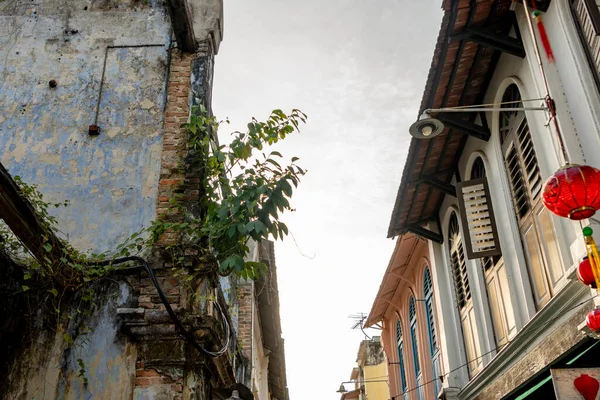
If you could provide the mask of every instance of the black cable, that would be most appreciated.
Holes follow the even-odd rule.
[[[155,273],[146,260],[138,256],[129,256],[108,260],[102,261],[93,264],[100,266],[105,266],[121,264],[126,262],[133,261],[139,263],[148,274],[157,291],[160,298],[173,322],[184,338],[198,351],[212,357],[218,357],[226,352],[229,344],[230,336],[230,328],[226,317],[217,300],[214,303],[221,314],[226,334],[226,340],[223,348],[216,352],[213,352],[205,349],[196,341],[191,332],[190,332],[184,327],[172,308],[156,277]]]
[[[437,378],[435,378],[429,381],[416,386],[392,397],[392,399],[398,398],[402,396],[407,393],[411,392],[436,381],[441,377],[446,377],[452,373],[464,367],[469,365],[470,363],[480,359],[491,353],[492,353],[503,347],[507,346],[510,342],[509,342],[499,348],[498,346],[491,350],[453,369]],[[569,312],[585,304],[599,295],[597,294],[584,301],[579,303],[572,307],[566,310],[562,313],[553,319],[549,320],[550,323],[564,316],[564,314]],[[527,337],[533,334],[537,334],[542,328],[546,328],[547,324],[542,326],[536,330],[531,332],[524,337]]]

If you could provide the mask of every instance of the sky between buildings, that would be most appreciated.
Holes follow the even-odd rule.
[[[283,217],[295,239],[290,236],[276,243],[282,326],[286,346],[287,372],[291,400],[309,399],[328,400],[340,399],[336,391],[342,381],[348,381],[362,335],[360,331],[350,329],[354,322],[347,316],[360,312],[369,312],[394,246],[394,241],[385,237],[409,144],[408,126],[416,119],[441,20],[441,0],[307,0],[300,2],[281,0],[225,0],[224,39],[215,64],[213,107],[218,118],[230,118],[231,124],[219,133],[227,136],[227,130],[243,130],[252,116],[264,121],[272,109],[298,108],[308,114],[308,122],[299,135],[293,134],[277,147],[287,158],[300,157],[298,164],[308,170],[292,202],[297,211]]]

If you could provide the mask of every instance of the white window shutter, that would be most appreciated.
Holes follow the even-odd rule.
[[[487,182],[485,178],[481,178],[463,182],[456,185],[457,188],[458,200],[465,238],[467,258],[473,259],[497,255],[501,254],[493,210],[489,194]]]

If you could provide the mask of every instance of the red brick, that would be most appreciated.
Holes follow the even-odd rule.
[[[136,376],[139,377],[160,377],[161,375],[154,369],[142,369],[144,370],[140,370],[136,371]]]
[[[135,385],[138,386],[145,387],[150,385],[150,379],[148,378],[136,378]]]
[[[159,181],[159,184],[164,185],[173,185],[180,184],[183,182],[179,179],[163,179]]]
[[[179,393],[183,392],[183,386],[180,384],[174,384],[172,385],[171,386],[171,390]]]

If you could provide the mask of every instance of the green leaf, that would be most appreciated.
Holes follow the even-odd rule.
[[[64,339],[69,345],[73,345],[74,341],[72,337],[68,334],[66,333],[62,335]]]
[[[233,261],[233,266],[234,270],[238,273],[241,273],[244,269],[244,261],[242,256],[238,255],[234,255],[233,257],[232,255]]]
[[[288,235],[288,230],[287,226],[283,223],[279,223],[279,228],[286,234],[284,235]]]
[[[28,280],[31,279],[31,275],[29,274],[25,274],[23,278],[24,280]]]
[[[281,165],[275,161],[271,159],[266,159],[265,162],[269,163],[275,166],[279,169],[281,169]]]
[[[56,288],[53,288],[47,291],[54,295],[54,297],[57,297],[58,296],[58,292]]]
[[[235,233],[236,229],[236,227],[237,226],[233,225],[229,227],[227,231],[227,235],[230,237],[233,237]]]
[[[256,220],[255,222],[254,220],[254,227],[256,232],[261,233],[266,233],[266,227],[260,220]]]
[[[291,160],[292,163],[297,161],[298,160],[300,159],[297,157],[292,157]]]
[[[246,232],[250,232],[255,229],[255,222],[253,221],[251,221],[247,223],[245,227],[246,231]]]
[[[239,223],[235,226],[237,226],[237,229],[239,233],[243,235],[244,234],[246,233],[244,224],[240,223]]]
[[[283,180],[281,183],[281,185],[282,189],[286,196],[290,197],[291,196],[293,191],[291,186],[287,180]]]
[[[23,291],[28,291],[30,289],[29,286],[23,285],[21,287]]]
[[[47,243],[43,245],[43,249],[47,252],[51,252],[52,248],[52,245],[48,243]]]

